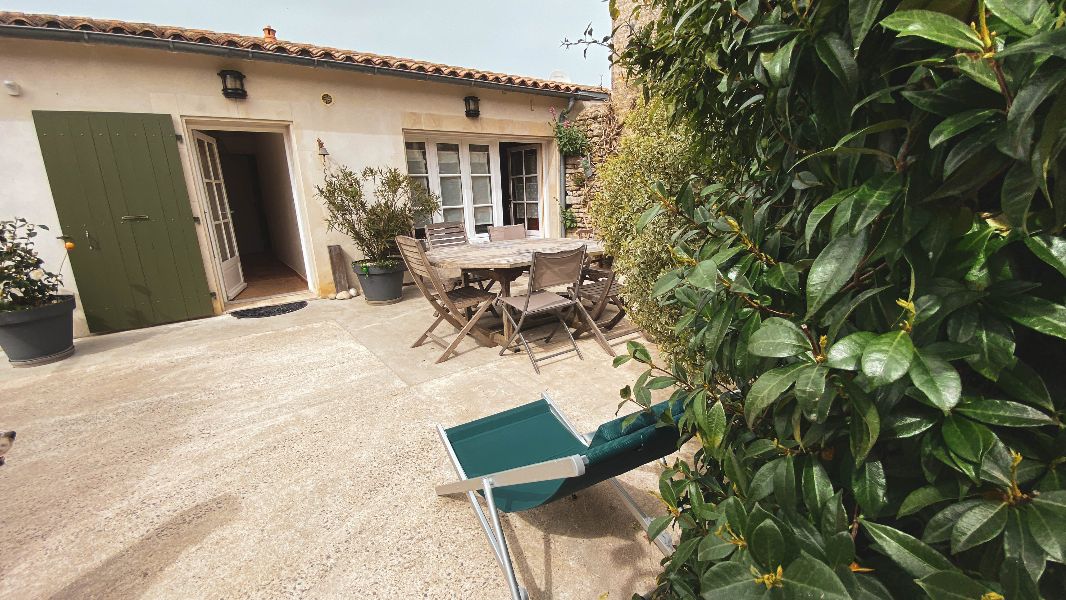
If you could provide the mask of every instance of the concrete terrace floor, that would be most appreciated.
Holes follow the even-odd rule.
[[[524,355],[501,356],[468,340],[460,346],[461,355],[439,365],[434,363],[441,350],[432,343],[412,350],[409,345],[431,321],[430,307],[409,288],[404,302],[375,308],[362,301],[313,301],[303,310],[277,317],[241,320],[227,316],[77,340],[77,354],[62,363],[30,369],[13,369],[0,359],[0,429],[16,429],[19,437],[0,472],[0,540],[0,598],[506,598],[506,585],[465,497],[437,498],[432,486],[455,477],[433,425],[452,425],[531,401],[547,390],[580,428],[591,430],[614,415],[619,389],[641,372],[635,364],[613,369],[607,355],[588,337],[581,344],[585,361],[571,354],[544,364],[538,377]],[[605,483],[551,505],[502,517],[519,580],[535,599],[623,599],[652,589],[661,558]],[[659,467],[653,463],[620,479],[650,515],[663,513],[655,496]]]

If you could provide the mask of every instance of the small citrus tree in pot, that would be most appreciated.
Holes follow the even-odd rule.
[[[439,207],[438,198],[423,187],[417,185],[397,168],[367,167],[359,175],[344,165],[327,169],[323,185],[316,187],[317,194],[324,201],[327,211],[326,223],[329,229],[343,233],[351,238],[364,258],[352,263],[366,301],[372,304],[385,304],[397,302],[401,297],[404,266],[397,254],[394,239],[397,235],[409,235],[415,223],[428,220]],[[369,186],[369,196],[364,186]]]
[[[59,294],[60,277],[43,269],[43,261],[38,255],[34,241],[40,230],[47,230],[47,226],[28,223],[24,218],[0,222],[0,345],[13,366],[33,366],[61,360],[74,353],[72,315],[75,304],[73,296]]]

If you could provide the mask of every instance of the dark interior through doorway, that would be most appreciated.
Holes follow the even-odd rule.
[[[202,131],[218,141],[219,157],[233,221],[234,231],[246,288],[231,300],[237,302],[308,290],[307,282],[284,141],[281,133],[221,131]]]

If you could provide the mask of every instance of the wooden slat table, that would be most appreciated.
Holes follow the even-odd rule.
[[[511,296],[510,284],[532,265],[533,252],[557,252],[576,249],[585,245],[587,255],[595,259],[603,254],[603,243],[597,240],[562,238],[510,240],[449,246],[436,248],[427,251],[426,256],[430,263],[438,268],[469,270],[490,270],[501,286],[501,296]],[[504,330],[501,334],[493,332],[498,344],[503,345],[509,337],[509,326],[504,319]]]

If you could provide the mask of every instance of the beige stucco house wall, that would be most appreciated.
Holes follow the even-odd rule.
[[[175,129],[185,136],[179,147],[194,215],[204,215],[189,135],[192,130],[231,127],[283,133],[288,152],[296,212],[310,293],[325,295],[334,291],[326,246],[339,243],[352,258],[359,258],[349,239],[325,229],[323,210],[313,188],[322,181],[323,167],[316,140],[322,139],[333,160],[359,170],[365,166],[393,166],[405,170],[404,134],[428,132],[523,140],[542,144],[544,167],[542,207],[546,214],[548,235],[560,235],[559,154],[551,134],[549,108],[565,109],[567,98],[381,75],[162,50],[59,41],[0,38],[0,79],[15,81],[21,89],[20,96],[0,95],[0,217],[19,216],[60,229],[31,113],[35,110],[160,113],[172,116]],[[238,69],[246,75],[247,100],[235,100],[222,97],[218,70]],[[220,278],[204,226],[197,227],[209,287],[221,299]],[[44,244],[41,250],[47,266],[56,270],[64,258],[60,244]],[[481,118],[464,117],[463,97],[474,93],[480,98]],[[66,262],[61,270],[67,287],[77,293],[77,278]],[[80,310],[75,319],[78,334],[87,333]],[[320,99],[327,92],[334,101],[328,106]],[[223,303],[216,299],[216,312],[223,311]]]

